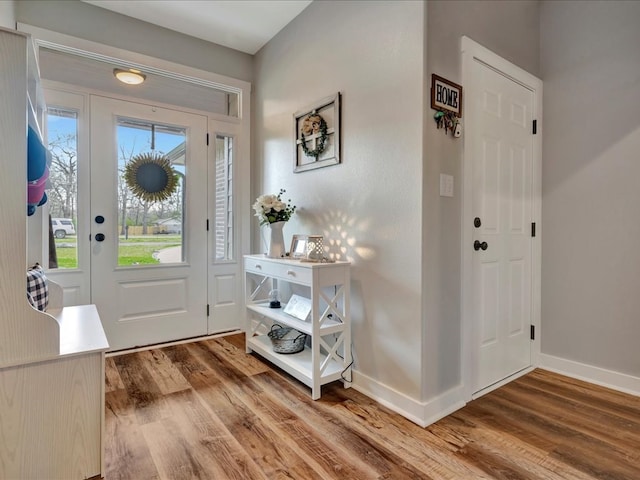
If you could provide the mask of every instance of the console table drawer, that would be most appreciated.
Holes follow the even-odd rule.
[[[303,267],[293,263],[282,262],[278,263],[252,258],[245,258],[245,270],[248,272],[272,277],[287,281],[303,284],[310,285],[312,280],[312,269]]]

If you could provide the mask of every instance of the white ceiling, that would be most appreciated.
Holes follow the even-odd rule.
[[[244,52],[254,54],[286,25],[310,4],[311,0],[164,0],[82,0],[87,3],[195,37]]]

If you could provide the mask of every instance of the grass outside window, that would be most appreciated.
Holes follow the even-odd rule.
[[[127,240],[122,235],[119,239],[119,250],[118,265],[152,265],[160,263],[152,254],[160,250],[181,245],[181,239],[180,235],[148,235],[144,236],[129,237]],[[73,269],[78,268],[77,253],[77,241],[76,237],[67,236],[65,239],[55,239],[58,262],[59,269]]]

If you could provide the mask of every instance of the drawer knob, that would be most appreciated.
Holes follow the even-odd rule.
[[[258,264],[256,264],[255,267],[257,269],[261,269],[262,267],[262,265]]]
[[[290,275],[295,276],[295,271],[291,270],[287,270],[287,274]]]

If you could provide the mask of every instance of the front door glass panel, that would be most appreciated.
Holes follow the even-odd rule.
[[[121,117],[117,117],[117,150],[118,240],[118,254],[117,263],[118,267],[180,263],[185,262],[185,235],[184,226],[186,174],[187,170],[186,147],[186,128]]]
[[[49,185],[46,192],[48,197],[49,212],[51,217],[50,226],[51,235],[49,247],[49,269],[78,269],[78,255],[76,231],[78,214],[78,112],[73,109],[54,107],[49,107],[47,113],[47,135],[48,147],[51,157],[49,168]]]
[[[215,159],[215,240],[215,263],[227,262],[235,260],[234,243],[234,225],[233,166],[233,137],[224,135],[218,134],[215,141],[216,154]]]

